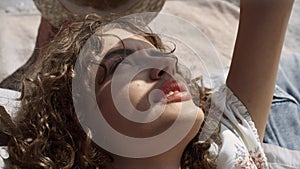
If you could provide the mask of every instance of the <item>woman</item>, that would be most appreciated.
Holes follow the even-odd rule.
[[[272,98],[282,44],[293,1],[291,0],[274,1],[242,0],[241,5],[241,11],[239,31],[229,75],[225,86],[221,87],[203,107],[199,108],[192,102],[192,98],[183,79],[176,72],[177,61],[168,48],[164,47],[158,37],[151,33],[146,33],[128,23],[105,27],[96,19],[88,20],[83,23],[74,23],[59,33],[49,48],[42,63],[39,67],[37,75],[24,85],[20,115],[6,132],[11,138],[9,145],[9,150],[12,166],[24,168],[170,168],[268,168],[268,164],[260,144],[263,136]],[[177,130],[179,134],[186,131],[184,137],[171,147],[157,146],[160,142],[149,142],[149,147],[144,148],[138,144],[128,147],[131,143],[126,141],[127,137],[138,138],[137,141],[161,134],[173,126],[182,114]],[[113,129],[124,135],[124,140],[118,139],[111,139],[109,132],[100,132],[96,120],[101,115]],[[221,116],[221,122],[217,129],[210,127],[216,122],[213,117]],[[162,137],[161,142],[171,142],[177,137]],[[208,113],[204,124],[204,112]],[[92,122],[90,125],[81,121]],[[152,67],[147,67],[149,61]]]

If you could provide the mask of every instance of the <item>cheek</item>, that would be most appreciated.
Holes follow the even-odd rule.
[[[139,80],[133,80],[129,86],[129,98],[132,105],[134,107],[138,110],[140,111],[144,111],[148,110],[151,106],[151,105],[148,99],[149,94],[151,91],[152,85],[147,84],[145,81]]]
[[[109,115],[114,109],[114,105],[111,93],[111,90],[110,85],[107,85],[103,86],[98,86],[102,88],[97,91],[96,89],[96,97],[98,106],[101,112],[98,113],[100,113],[105,117],[110,117]]]

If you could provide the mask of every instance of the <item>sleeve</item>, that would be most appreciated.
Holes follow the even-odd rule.
[[[255,168],[262,169],[268,168],[267,160],[265,156],[264,152],[260,143],[257,131],[248,111],[243,104],[226,85],[222,85],[217,91],[213,93],[211,102],[211,106],[208,112],[208,119],[214,119],[219,120],[220,124],[219,136],[221,141],[221,145],[219,146],[218,155],[216,160],[218,168],[226,168],[249,169]]]

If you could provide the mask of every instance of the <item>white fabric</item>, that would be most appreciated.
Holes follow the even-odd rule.
[[[13,117],[15,117],[20,104],[20,101],[18,99],[20,98],[21,94],[20,92],[15,91],[7,89],[0,88],[0,105],[4,107],[9,114]]]
[[[9,158],[9,155],[7,151],[7,148],[3,146],[0,146],[0,169],[5,169],[5,164],[4,160],[5,160]]]
[[[267,159],[264,153],[261,145],[259,141],[258,134],[253,122],[245,107],[233,93],[229,88],[224,85],[218,90],[219,94],[218,93],[219,97],[225,97],[225,99],[212,99],[212,104],[216,107],[220,107],[219,111],[223,111],[220,114],[224,113],[221,119],[221,126],[219,135],[221,139],[221,144],[217,145],[219,147],[211,150],[214,154],[218,154],[216,163],[218,168],[227,169],[268,169]],[[225,101],[225,108],[222,102],[217,101]],[[218,111],[216,108],[214,111]]]

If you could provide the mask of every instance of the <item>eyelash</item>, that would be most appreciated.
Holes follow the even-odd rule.
[[[111,55],[116,55],[109,58],[108,57],[107,63],[105,67],[108,72],[106,73],[113,73],[117,67],[120,63],[129,64],[130,64],[129,61],[126,61],[126,57],[135,52],[131,49],[127,49],[123,48],[124,49],[118,49],[111,52],[110,53],[108,56]],[[154,50],[153,51],[151,50],[149,54],[154,57],[157,57],[162,56],[162,53],[158,51]],[[179,58],[175,57],[177,61],[177,59]]]
[[[111,54],[116,53],[118,54],[116,56],[112,56],[112,58],[110,59],[108,59],[108,67],[107,67],[109,71],[109,73],[110,73],[114,72],[118,65],[123,62],[124,63],[128,63],[129,65],[129,62],[125,61],[124,61],[127,56],[133,53],[134,53],[134,51],[130,49],[117,49],[119,50],[112,51]]]
[[[127,57],[118,57],[116,60],[115,59],[109,69],[111,71],[109,72],[113,72],[122,61],[125,61],[123,60]]]

